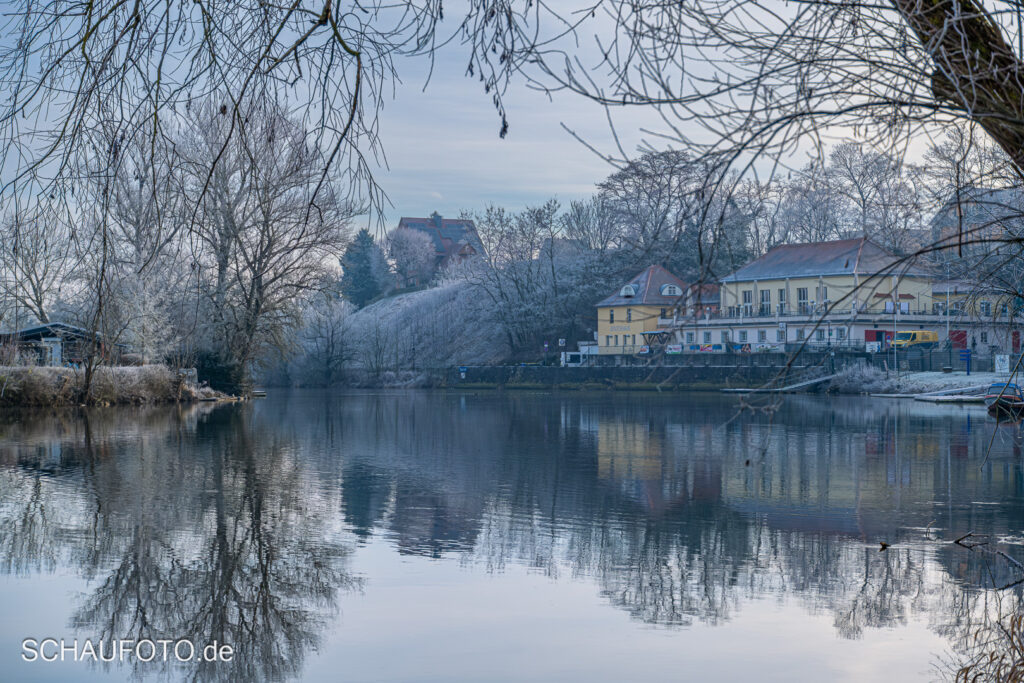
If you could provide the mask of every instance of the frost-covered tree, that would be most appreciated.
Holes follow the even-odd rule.
[[[432,241],[429,236],[420,231],[404,228],[391,231],[387,239],[388,255],[393,265],[395,275],[400,286],[404,288],[425,283],[432,275],[436,260],[436,252]]]
[[[44,203],[24,212],[16,211],[0,221],[0,294],[4,301],[4,312],[15,326],[35,321],[43,323],[50,322],[53,308],[63,287],[67,286],[76,260],[67,218],[60,213],[57,204]]]

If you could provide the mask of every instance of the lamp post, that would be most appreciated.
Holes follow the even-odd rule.
[[[952,345],[950,337],[949,303],[950,275],[949,262],[947,253],[945,262],[946,274],[946,281],[945,306],[944,311],[946,326],[946,342],[948,346],[948,366],[952,368]]]

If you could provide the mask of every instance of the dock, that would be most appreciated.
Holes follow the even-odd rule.
[[[800,382],[780,388],[732,388],[722,389],[721,391],[727,393],[741,393],[745,394],[752,393],[790,393],[804,389],[833,379],[838,375],[834,374]]]

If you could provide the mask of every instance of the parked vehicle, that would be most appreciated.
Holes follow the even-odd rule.
[[[938,333],[934,331],[922,330],[917,330],[913,331],[898,331],[895,336],[893,342],[893,346],[898,349],[907,349],[911,348],[920,349],[931,349],[938,346]]]

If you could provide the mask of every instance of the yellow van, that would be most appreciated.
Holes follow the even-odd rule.
[[[895,336],[893,342],[893,346],[898,349],[912,348],[923,349],[928,349],[935,348],[938,344],[938,333],[934,331],[917,330],[915,331],[898,331]]]

